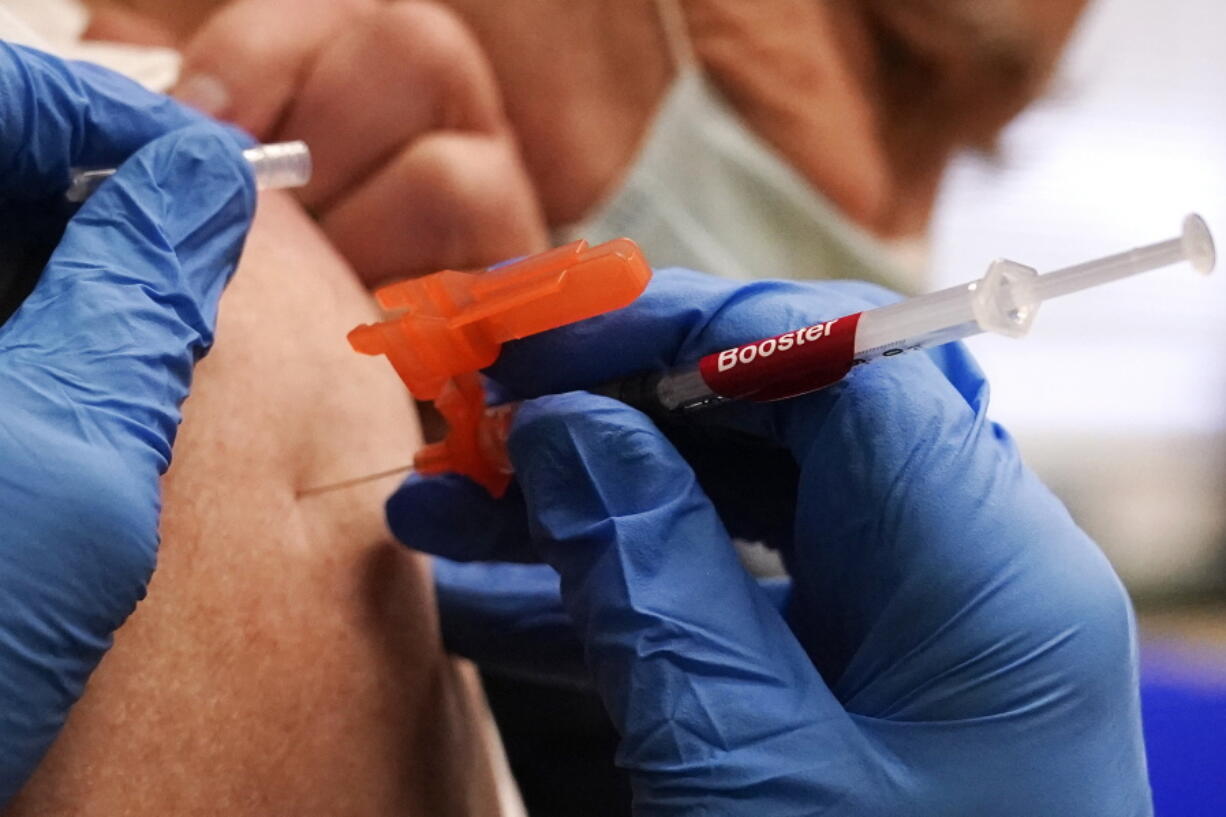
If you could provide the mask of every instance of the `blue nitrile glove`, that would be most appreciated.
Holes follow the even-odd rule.
[[[786,446],[800,466],[790,514],[791,534],[775,536],[794,584],[783,612],[741,568],[728,533],[778,528],[746,516],[754,502],[738,501],[725,526],[678,451],[641,413],[602,397],[569,392],[524,402],[515,420],[509,445],[522,493],[496,502],[459,477],[409,480],[388,503],[389,519],[402,540],[453,560],[526,559],[532,547],[561,575],[561,595],[596,685],[623,739],[617,761],[631,773],[637,814],[890,815],[1144,815],[1151,811],[1140,730],[1133,621],[1128,599],[1103,555],[1021,461],[1007,433],[986,418],[987,386],[971,359],[960,346],[864,366],[837,387],[785,403],[729,406],[716,420]],[[663,366],[865,308],[884,297],[863,285],[764,282],[743,286],[681,271],[664,271],[632,307],[508,346],[490,375],[521,396],[560,392]],[[507,663],[520,645],[539,662],[566,651],[547,579],[532,567],[444,563],[441,590],[449,619],[467,606],[467,645]],[[777,510],[779,497],[761,496],[756,467],[739,483],[743,494]],[[718,489],[737,474],[740,462],[728,461],[702,478]]]
[[[158,548],[159,476],[165,471],[194,365],[212,341],[219,296],[237,262],[254,207],[254,181],[235,136],[99,67],[66,64],[45,54],[0,43],[0,229],[37,211],[50,216],[63,196],[71,166],[123,166],[70,219],[32,294],[0,331],[0,805],[16,792],[55,736],[113,635],[145,593]]]

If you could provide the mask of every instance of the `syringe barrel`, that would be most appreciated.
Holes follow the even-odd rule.
[[[302,140],[260,145],[243,151],[243,156],[251,164],[257,188],[261,190],[300,187],[309,181],[312,171],[311,155],[308,147]],[[66,200],[73,203],[83,202],[93,193],[95,189],[116,172],[113,168],[74,169],[71,174],[70,185],[65,194]]]
[[[854,353],[851,342],[842,348],[827,344],[836,357],[840,357],[847,368],[852,365],[918,348],[926,348],[959,339],[981,331],[973,313],[971,302],[976,284],[958,286],[902,302],[826,322],[832,325],[845,321],[854,327]],[[710,372],[704,372],[700,362],[664,372],[648,373],[607,384],[592,391],[629,404],[652,416],[699,411],[737,399],[714,387]],[[771,349],[762,353],[763,358],[779,350],[802,349],[801,343],[778,343],[768,339]],[[801,331],[824,328],[824,323]],[[819,348],[816,342],[807,345],[810,350]],[[826,332],[812,334],[814,338],[824,337]]]
[[[700,410],[733,400],[765,402],[786,399],[833,385],[857,365],[915,350],[934,347],[988,331],[1019,338],[1029,330],[1039,304],[1046,299],[1185,260],[1204,273],[1213,267],[1214,249],[1210,232],[1198,216],[1187,217],[1182,237],[1040,276],[1035,269],[1002,258],[992,263],[982,279],[904,301],[829,320],[706,355],[696,363],[662,372],[650,372],[605,385],[593,391],[626,402],[655,417]]]
[[[78,169],[74,168],[71,173],[70,185],[65,193],[65,199],[71,203],[79,203],[84,201],[107,179],[114,175],[116,171],[112,168],[100,169]]]
[[[857,361],[865,361],[916,348],[926,348],[966,337],[981,331],[975,317],[972,299],[978,282],[956,286],[861,313],[856,333],[854,355]]]
[[[305,185],[310,179],[312,172],[312,163],[310,151],[305,142],[299,140],[286,142],[264,144],[243,151],[243,156],[251,163],[257,186],[259,190],[293,188]]]
[[[650,372],[617,380],[591,389],[593,393],[618,400],[637,409],[658,420],[662,414],[703,409],[724,402],[728,399],[714,393],[699,371],[699,367],[696,363],[661,372]]]

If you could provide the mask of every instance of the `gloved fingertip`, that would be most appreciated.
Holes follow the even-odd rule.
[[[412,474],[388,499],[384,508],[389,528],[398,541],[418,550],[458,561],[497,560],[514,562],[535,560],[517,492],[513,489],[500,499],[493,499],[485,489],[466,477],[456,474],[428,476]]]
[[[571,526],[581,527],[595,520],[635,513],[653,506],[694,482],[692,472],[648,417],[618,401],[580,391],[525,401],[517,413],[507,447],[528,504],[533,509],[532,520],[549,539],[566,538]]]
[[[386,519],[390,530],[397,539],[406,543],[420,541],[428,543],[436,539],[436,529],[452,507],[458,508],[471,504],[480,507],[482,500],[480,487],[465,477],[449,474],[427,477],[411,473],[385,502]]]
[[[529,460],[539,445],[548,451],[556,441],[577,434],[613,433],[618,429],[655,431],[655,427],[645,415],[624,403],[610,398],[581,391],[574,391],[540,397],[523,401],[517,410],[508,443],[513,455],[518,454]]]
[[[239,135],[215,123],[201,122],[167,133],[144,146],[118,168],[117,172],[88,198],[74,220],[100,226],[122,222],[136,227],[125,231],[125,236],[136,232],[156,251],[168,248],[176,254],[185,270],[199,270],[206,279],[224,280],[217,271],[233,272],[256,207],[256,186],[252,166],[243,156]]]
[[[257,146],[261,143],[257,138],[241,127],[232,123],[224,122],[216,123],[229,134],[240,148],[244,150]]]
[[[253,140],[239,129],[213,122],[202,122],[179,129],[157,139],[135,156],[149,156],[148,171],[164,190],[188,186],[206,188],[215,199],[226,191],[243,191],[250,210],[254,210],[256,186],[253,168],[243,156],[242,151],[253,144]]]
[[[628,307],[505,344],[497,360],[486,371],[519,399],[566,392],[649,370],[660,369],[674,364],[695,326],[701,324],[707,312],[716,308],[738,284],[687,270],[673,269],[656,270],[644,293]]]

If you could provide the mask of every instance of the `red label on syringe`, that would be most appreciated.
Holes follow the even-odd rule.
[[[763,402],[785,399],[820,389],[841,380],[852,368],[856,328],[861,313],[856,313],[708,355],[699,361],[699,370],[704,381],[713,392],[727,398]]]

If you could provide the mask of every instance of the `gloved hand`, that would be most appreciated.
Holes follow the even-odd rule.
[[[142,597],[154,566],[158,542],[159,476],[166,470],[194,363],[211,344],[219,295],[236,265],[254,207],[254,182],[237,138],[168,100],[93,65],[71,65],[39,52],[0,43],[0,224],[6,233],[17,220],[54,219],[73,166],[123,166],[69,220],[32,294],[0,330],[0,806],[14,794],[47,748],[120,625]]]
[[[703,420],[754,434],[785,448],[800,468],[790,489],[755,466],[721,459],[709,443],[700,476],[712,493],[731,498],[715,508],[679,451],[642,414],[611,400],[578,392],[527,400],[518,411],[508,443],[522,493],[496,501],[460,477],[410,478],[388,503],[389,521],[402,541],[452,560],[526,560],[538,552],[560,575],[561,598],[596,686],[623,738],[617,760],[631,774],[637,814],[1042,815],[1142,815],[1151,812],[1140,728],[1133,619],[1127,597],[1102,554],[1021,461],[1007,433],[986,418],[987,385],[965,350],[958,346],[866,366],[832,389],[782,403],[728,406]],[[766,282],[745,286],[680,271],[664,271],[634,306],[587,322],[508,345],[490,375],[522,397],[567,391],[640,371],[695,360],[703,354],[867,308],[885,297],[864,285]],[[538,666],[570,658],[553,584],[533,565],[460,564],[440,560],[443,622],[460,622],[459,640],[473,658],[507,664],[521,647]],[[742,568],[728,535],[763,535],[781,551],[793,584],[782,610]],[[788,515],[786,527],[752,515],[754,505]]]

